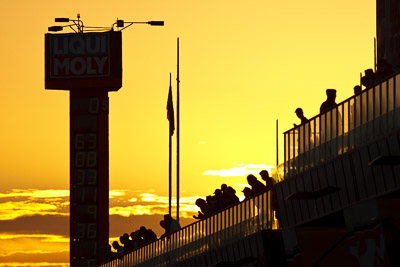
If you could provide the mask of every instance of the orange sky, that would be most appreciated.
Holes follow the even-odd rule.
[[[123,86],[119,92],[110,93],[110,141],[111,237],[121,235],[120,228],[130,232],[142,225],[150,226],[160,235],[159,222],[161,215],[167,212],[168,188],[168,122],[166,118],[166,105],[170,71],[174,81],[176,76],[176,38],[180,37],[181,119],[181,169],[182,225],[187,224],[195,209],[192,205],[196,198],[212,194],[223,182],[233,186],[240,196],[248,173],[258,174],[259,170],[276,163],[276,120],[279,119],[279,133],[284,132],[299,122],[293,111],[302,106],[306,117],[311,118],[318,113],[320,104],[326,99],[325,88],[337,88],[337,103],[351,96],[353,86],[359,83],[359,73],[373,66],[373,39],[375,35],[375,0],[336,1],[267,1],[263,0],[239,1],[167,1],[163,0],[131,1],[79,1],[57,2],[53,1],[3,0],[0,15],[2,34],[0,45],[0,119],[2,126],[0,133],[0,266],[34,266],[64,266],[68,261],[69,122],[69,94],[65,91],[45,91],[44,86],[44,36],[48,26],[54,25],[54,17],[75,17],[79,11],[85,26],[110,26],[118,18],[127,21],[165,20],[165,27],[151,27],[147,25],[134,25],[123,31]],[[283,140],[280,134],[279,154],[283,156]],[[172,83],[175,96],[176,83]]]

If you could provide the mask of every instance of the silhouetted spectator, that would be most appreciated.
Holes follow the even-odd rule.
[[[295,111],[295,112],[297,116],[301,121],[301,124],[303,124],[309,121],[308,120],[305,116],[304,117],[303,110],[301,108],[297,108]],[[295,127],[299,126],[295,124],[294,124]]]
[[[161,220],[160,222],[160,226],[165,230],[163,234],[161,235],[160,239],[168,236],[170,232],[169,225],[165,220]]]
[[[149,243],[154,241],[157,240],[157,236],[152,229],[146,229],[145,233],[144,234],[144,241],[145,243]]]
[[[245,197],[244,201],[245,200],[251,197],[251,189],[249,187],[245,187],[242,191]]]
[[[224,208],[223,197],[222,190],[218,189],[217,188],[214,192],[214,194],[213,198],[215,199],[216,203],[216,211],[218,211]]]
[[[354,95],[357,95],[361,93],[362,91],[362,89],[360,85],[356,85],[356,87],[355,85],[353,89],[354,91]]]
[[[126,233],[124,233],[123,236],[120,237],[120,243],[123,245],[125,253],[126,252],[128,252],[133,250],[133,241],[129,239],[129,235]]]
[[[124,253],[124,248],[117,242],[119,241],[115,241],[112,243],[112,247],[116,250],[116,255],[118,258],[122,257]]]
[[[112,252],[111,249],[111,245],[107,244],[107,245],[103,247],[100,249],[100,253],[102,253],[104,257],[104,261],[105,263],[112,260],[116,259],[116,253]]]
[[[375,81],[376,76],[372,69],[366,69],[365,72],[365,76],[362,77],[361,80],[362,85],[366,86],[364,87],[369,87],[373,85]]]
[[[206,200],[208,209],[209,209],[210,213],[211,214],[215,212],[216,212],[217,208],[217,201],[215,197],[216,196],[212,196],[208,195],[210,196],[206,196]]]
[[[247,179],[248,183],[251,187],[251,196],[257,195],[258,193],[263,192],[266,188],[264,184],[257,180],[257,178],[253,175],[251,174],[247,176]]]
[[[133,244],[133,248],[134,250],[142,246],[144,242],[139,233],[139,231],[135,231],[137,232],[131,232],[130,236]]]
[[[269,175],[269,172],[266,170],[261,170],[263,171],[259,171],[261,172],[259,173],[263,181],[264,180],[266,183],[266,187],[267,189],[271,189],[273,187],[274,181]]]
[[[164,219],[169,225],[169,233],[171,234],[175,232],[176,232],[181,229],[181,227],[178,221],[174,219],[168,214],[166,214],[165,216],[164,214]]]
[[[327,99],[325,102],[324,101],[320,107],[320,114],[321,114],[331,109],[337,105],[335,101],[336,97],[336,90],[334,89],[327,89],[326,91]]]
[[[229,206],[239,202],[239,198],[236,195],[236,191],[230,186],[225,185],[227,184],[222,184],[221,187],[223,197],[222,199],[224,207],[225,208]]]
[[[181,227],[177,220],[173,219],[169,214],[165,214],[164,216],[164,220],[160,221],[160,226],[165,229],[165,231],[161,238],[169,235],[181,229]]]
[[[195,203],[200,209],[197,216],[196,215],[192,216],[196,219],[202,219],[207,216],[210,215],[211,215],[212,211],[208,205],[206,201],[206,200],[200,198],[198,199],[197,199]]]

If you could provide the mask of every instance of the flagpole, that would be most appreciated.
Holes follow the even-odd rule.
[[[172,216],[172,141],[171,126],[169,126],[169,215]],[[170,89],[171,87],[171,72],[170,74]]]
[[[180,184],[179,178],[180,174],[180,101],[179,82],[180,84],[179,75],[179,38],[177,38],[177,171],[176,169],[177,177],[177,214],[176,219],[179,223],[179,200],[180,188],[179,190]]]

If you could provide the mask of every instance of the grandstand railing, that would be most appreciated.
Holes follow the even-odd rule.
[[[325,161],[332,159],[363,144],[387,134],[399,127],[400,123],[400,74],[398,73],[377,83],[373,86],[364,90],[359,94],[353,96],[337,105],[329,111],[314,117],[306,123],[289,130],[284,133],[284,160],[283,167],[284,179],[299,174],[305,170]]]
[[[265,229],[276,229],[279,227],[272,208],[271,197],[272,191],[266,191],[256,196],[241,202],[228,208],[182,228],[181,230],[161,239],[159,239],[149,244],[124,255],[123,257],[101,265],[102,267],[157,266],[164,266],[182,261],[196,255],[209,251],[222,245],[228,244],[249,235]]]

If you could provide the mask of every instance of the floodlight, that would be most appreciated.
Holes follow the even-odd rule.
[[[63,29],[63,27],[61,26],[50,26],[52,27],[48,27],[48,31],[55,32],[62,31]]]
[[[69,22],[70,21],[69,18],[55,18],[55,22]]]
[[[152,26],[164,26],[164,21],[148,21],[147,23]]]

